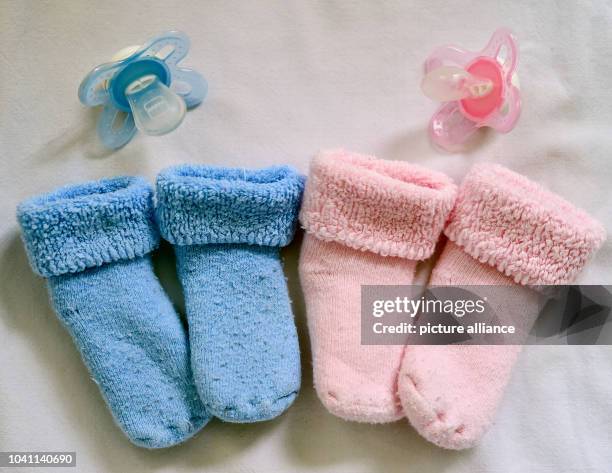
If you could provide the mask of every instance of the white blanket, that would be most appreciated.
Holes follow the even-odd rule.
[[[31,273],[19,238],[14,213],[19,200],[64,184],[120,174],[141,174],[152,180],[162,167],[184,162],[237,166],[261,166],[287,162],[306,172],[310,157],[320,148],[341,147],[386,158],[416,162],[446,172],[459,181],[474,162],[499,162],[549,187],[603,221],[612,236],[612,59],[612,6],[608,0],[482,2],[429,0],[409,2],[219,1],[96,2],[3,0],[0,4],[0,200],[0,446],[0,450],[77,450],[78,471],[343,472],[612,472],[612,350],[602,347],[529,347],[520,360],[495,425],[478,448],[459,453],[440,450],[421,439],[406,422],[377,426],[347,423],[328,414],[314,395],[304,309],[297,280],[298,241],[284,252],[302,343],[304,380],[301,394],[292,408],[277,420],[256,425],[232,425],[214,421],[194,439],[171,450],[151,452],[132,446],[115,425],[71,341],[52,312],[42,280]],[[181,29],[192,37],[192,49],[185,63],[202,72],[210,82],[209,97],[173,134],[158,138],[140,136],[119,152],[106,152],[95,140],[96,111],[83,108],[76,99],[81,77],[117,50],[168,29]],[[515,130],[507,136],[488,133],[468,152],[456,155],[442,154],[430,148],[425,127],[436,106],[419,92],[422,59],[437,45],[453,43],[480,50],[498,26],[512,27],[521,43],[520,66],[524,112]],[[612,283],[612,244],[605,245],[580,278],[583,283]],[[162,279],[173,288],[171,251],[166,247],[160,257]]]

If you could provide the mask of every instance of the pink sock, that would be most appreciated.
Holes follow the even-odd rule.
[[[481,165],[475,167],[466,177],[460,188],[456,204],[445,230],[449,240],[432,274],[430,285],[505,285],[519,293],[503,301],[497,301],[514,321],[529,328],[535,320],[533,305],[537,303],[536,293],[528,285],[553,285],[570,283],[605,239],[604,228],[585,213],[522,176],[496,165]],[[454,449],[468,448],[476,444],[491,424],[521,346],[513,345],[450,346],[407,346],[398,382],[399,394],[405,414],[421,435],[439,446]]]
[[[348,420],[378,423],[393,421],[403,417],[397,396],[397,378],[403,350],[403,346],[375,346],[361,345],[361,317],[360,310],[361,284],[411,284],[417,261],[428,258],[432,253],[447,216],[454,203],[456,188],[446,176],[408,163],[380,160],[343,151],[323,152],[312,161],[300,218],[306,232],[300,259],[300,277],[304,293],[313,354],[314,384],[321,401],[331,413]]]

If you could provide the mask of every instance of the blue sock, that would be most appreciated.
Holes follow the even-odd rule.
[[[173,445],[190,437],[206,424],[210,417],[198,397],[191,374],[187,334],[177,314],[154,274],[149,253],[158,245],[159,237],[154,221],[151,187],[141,178],[121,177],[67,187],[23,202],[17,212],[29,258],[35,271],[48,279],[48,286],[57,315],[71,334],[83,358],[118,424],[135,444],[149,448],[159,448]]]
[[[162,171],[157,180],[158,216],[162,236],[175,245],[178,272],[184,291],[195,381],[202,400],[213,415],[230,422],[251,422],[271,419],[284,411],[295,400],[300,384],[300,365],[298,341],[285,279],[279,256],[279,248],[290,243],[294,234],[304,179],[292,169],[286,166],[255,170],[231,169],[202,166],[179,166]]]

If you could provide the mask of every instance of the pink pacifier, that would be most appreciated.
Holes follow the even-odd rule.
[[[506,28],[500,28],[492,36],[486,47],[481,52],[472,52],[453,46],[447,46],[436,49],[426,60],[424,66],[425,75],[420,86],[426,96],[443,103],[433,116],[429,126],[429,134],[434,143],[449,151],[455,151],[473,135],[479,127],[490,127],[501,133],[507,133],[513,129],[520,115],[521,105],[518,77],[515,71],[518,63],[518,47],[512,32]]]

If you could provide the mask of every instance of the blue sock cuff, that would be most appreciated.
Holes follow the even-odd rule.
[[[290,166],[274,166],[258,170],[183,165],[164,169],[157,178],[157,215],[161,234],[167,240],[176,245],[235,243],[272,246],[285,246],[291,242],[297,223],[297,219],[305,178]]]
[[[51,193],[41,195],[22,202],[17,209],[17,218],[22,228],[23,238],[31,264],[36,272],[45,277],[77,272],[106,263],[143,256],[154,249],[159,244],[159,234],[155,224],[152,187],[141,177],[118,177],[63,187]]]

